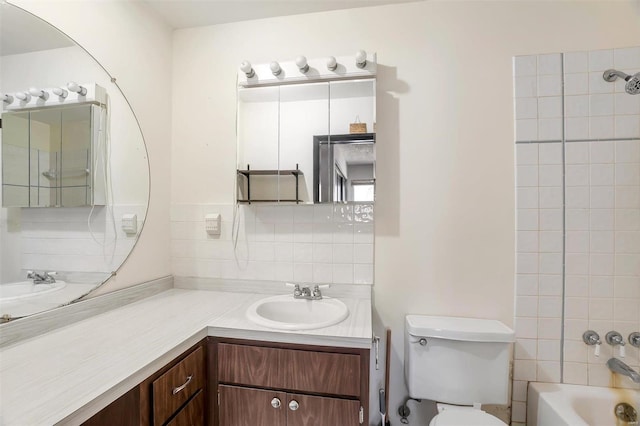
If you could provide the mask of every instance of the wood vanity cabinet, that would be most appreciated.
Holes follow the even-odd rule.
[[[139,426],[206,426],[207,383],[206,346],[203,341],[188,350],[88,420],[83,425],[88,426]]]
[[[369,373],[369,349],[359,349],[270,343],[231,339],[212,338],[209,342],[210,362],[218,368],[210,368],[211,389],[210,418],[215,426],[355,426],[368,423]]]

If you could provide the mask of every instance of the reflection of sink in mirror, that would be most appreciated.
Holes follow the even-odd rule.
[[[306,330],[323,328],[337,324],[346,319],[349,313],[347,306],[341,301],[335,298],[325,297],[319,300],[295,299],[290,295],[281,295],[259,300],[247,309],[247,317],[256,324],[271,328],[286,330]]]
[[[48,284],[44,283],[40,284],[34,284],[33,281],[24,281],[20,282],[0,284],[0,302],[5,302],[14,300],[27,298],[57,291],[67,286],[64,281],[57,281],[54,283]]]

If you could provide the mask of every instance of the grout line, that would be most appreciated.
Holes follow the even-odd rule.
[[[562,94],[561,98],[562,118],[561,136],[562,138],[562,148],[561,152],[562,158],[562,275],[562,296],[560,334],[560,383],[564,383],[564,359],[565,337],[565,319],[566,297],[566,152],[565,154],[566,145],[565,122],[566,122],[565,111],[565,84],[564,61],[564,53],[561,53],[561,85]]]
[[[567,143],[590,142],[606,142],[629,141],[640,141],[640,138],[636,137],[622,138],[604,138],[582,139],[564,139],[564,124],[562,125],[562,131],[563,135],[562,139],[554,140],[527,140],[515,141],[515,144],[532,144],[555,143]],[[564,108],[564,96],[561,101]],[[563,118],[563,122],[564,123],[564,116]]]

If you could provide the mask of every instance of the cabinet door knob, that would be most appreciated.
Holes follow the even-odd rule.
[[[281,403],[280,399],[276,398],[273,398],[271,401],[271,406],[274,408],[280,408],[281,404]]]
[[[291,402],[290,400],[289,406],[290,410],[295,411],[299,408],[299,403],[297,401],[293,400]]]

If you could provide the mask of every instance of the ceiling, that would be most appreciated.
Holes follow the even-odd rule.
[[[275,0],[143,0],[152,9],[169,25],[175,29],[219,24],[281,16],[301,14],[334,10],[366,7],[409,2],[417,0]]]
[[[0,4],[0,56],[18,54],[50,49],[74,46],[76,44],[62,33],[44,21],[18,8],[5,4]]]

